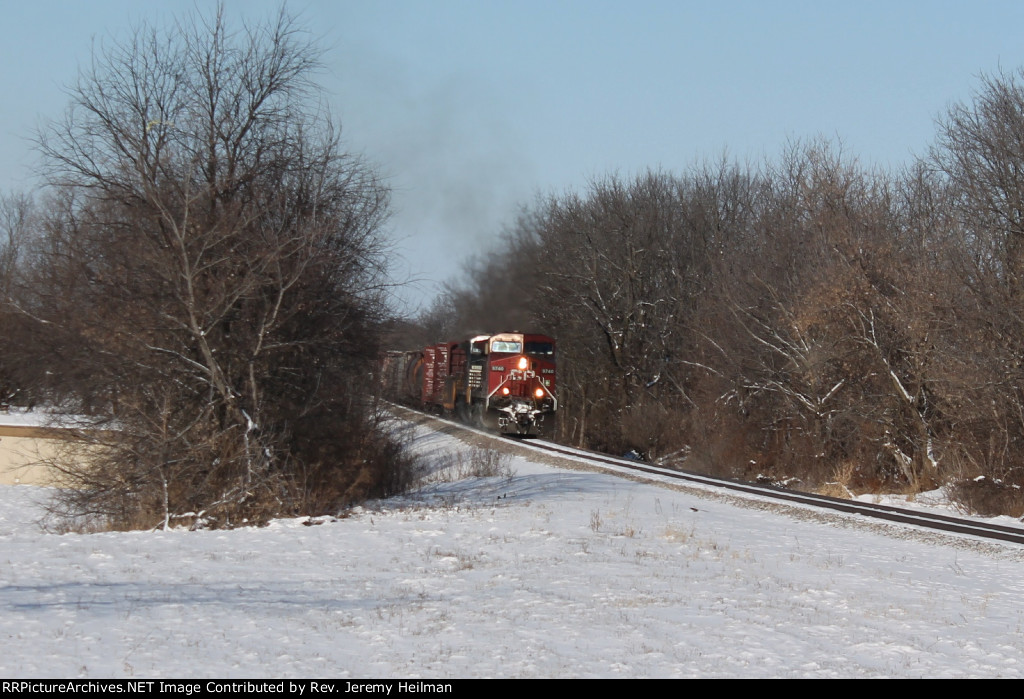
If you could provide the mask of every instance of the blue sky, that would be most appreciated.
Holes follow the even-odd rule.
[[[732,158],[756,162],[777,156],[789,141],[820,136],[842,140],[845,150],[866,164],[893,168],[926,151],[935,134],[935,120],[952,102],[969,100],[981,74],[1024,67],[1024,2],[971,2],[685,1],[306,0],[286,4],[328,49],[321,81],[332,109],[342,124],[348,147],[374,161],[394,189],[393,235],[405,261],[398,272],[421,280],[401,294],[412,305],[433,295],[437,284],[457,274],[461,260],[483,249],[536,194],[585,187],[588,180],[614,172],[627,176],[650,167],[679,172],[703,159]],[[185,12],[213,8],[206,0],[124,1],[0,0],[0,191],[33,191],[35,158],[29,139],[40,120],[59,117],[68,102],[63,90],[99,42],[110,42],[140,21],[164,23]],[[230,18],[272,16],[280,3],[260,0],[225,0]]]

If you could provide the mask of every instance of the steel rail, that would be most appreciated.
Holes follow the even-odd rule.
[[[533,450],[555,454],[585,463],[609,465],[630,472],[643,473],[706,486],[820,509],[824,509],[886,521],[983,539],[1024,545],[1024,526],[1019,527],[960,518],[924,510],[912,510],[889,505],[869,503],[786,489],[778,486],[758,484],[734,479],[715,478],[690,471],[671,469],[592,451],[567,447],[538,439],[523,439],[515,435],[499,435],[460,423],[433,416],[428,416],[452,427],[492,438],[502,438]]]
[[[675,470],[579,449],[572,449],[541,440],[517,441],[521,444],[541,451],[554,453],[586,462],[597,462],[628,470],[764,497],[769,499],[800,504],[930,529],[1011,543],[1024,544],[1024,528],[959,518],[943,514],[851,500],[790,490],[776,486],[758,484],[732,479],[715,478],[688,471]]]

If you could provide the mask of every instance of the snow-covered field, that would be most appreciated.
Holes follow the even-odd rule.
[[[21,485],[0,487],[0,677],[375,677],[402,678],[523,677],[1015,677],[1024,675],[1024,546],[969,543],[963,539],[758,504],[740,508],[735,501],[587,472],[554,469],[519,457],[510,462],[515,476],[436,483],[417,494],[357,511],[346,518],[309,526],[307,520],[280,521],[263,529],[48,535],[33,525],[44,490]],[[467,448],[449,436],[419,432],[415,448],[434,456]]]

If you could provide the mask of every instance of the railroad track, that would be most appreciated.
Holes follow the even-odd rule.
[[[985,539],[1024,544],[1024,528],[965,519],[940,514],[885,505],[861,502],[785,489],[780,487],[711,477],[691,472],[669,469],[598,453],[575,449],[540,440],[515,440],[521,444],[540,451],[587,462],[607,465],[630,472],[651,474],[664,478],[758,496],[778,501],[793,503],[881,520]]]
[[[829,510],[884,521],[903,524],[981,539],[1024,545],[1024,526],[1012,526],[967,519],[919,510],[914,510],[790,490],[776,486],[753,483],[731,479],[722,479],[682,470],[669,469],[596,452],[568,447],[537,439],[522,439],[509,436],[502,439],[525,448],[585,463],[609,467],[611,472],[617,471],[632,474],[648,474],[675,481],[700,485],[722,490],[757,496],[770,500],[808,506],[822,510]],[[463,431],[494,439],[497,435],[462,424],[393,405],[397,414],[415,415],[428,420],[441,422],[450,430]]]

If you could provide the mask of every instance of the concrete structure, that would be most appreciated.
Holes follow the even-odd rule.
[[[52,485],[52,479],[46,466],[42,462],[55,456],[61,445],[66,443],[60,437],[60,430],[28,425],[0,425],[0,484],[11,485],[18,484],[41,485]]]

